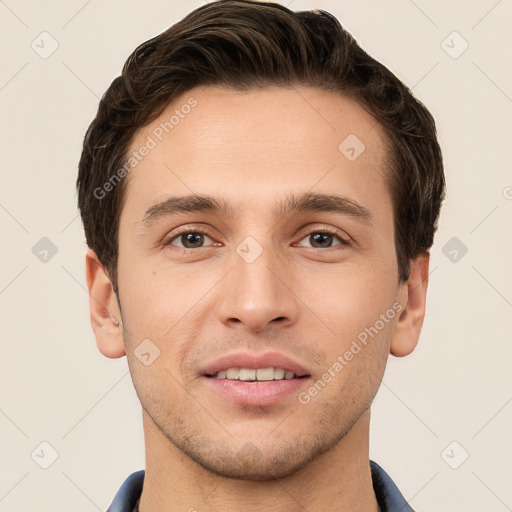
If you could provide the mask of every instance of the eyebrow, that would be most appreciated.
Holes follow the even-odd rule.
[[[290,194],[275,203],[273,211],[276,216],[283,217],[290,213],[315,212],[331,212],[353,217],[367,224],[372,224],[373,217],[369,210],[352,199],[341,195],[311,193],[307,192],[300,194]],[[209,195],[192,194],[183,196],[169,196],[160,202],[153,205],[146,210],[142,219],[143,228],[148,228],[159,220],[166,217],[184,213],[204,212],[229,216],[235,216],[236,212],[235,208],[224,198],[216,198]]]

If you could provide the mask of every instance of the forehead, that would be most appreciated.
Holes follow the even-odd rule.
[[[136,210],[144,209],[165,194],[184,195],[194,193],[232,195],[240,208],[270,199],[274,204],[276,197],[288,190],[330,192],[337,188],[347,196],[363,199],[365,195],[388,195],[384,186],[385,134],[380,124],[355,101],[343,95],[308,87],[281,88],[271,87],[242,92],[220,87],[196,87],[176,97],[157,119],[137,132],[127,155],[134,164],[127,176],[124,205]]]

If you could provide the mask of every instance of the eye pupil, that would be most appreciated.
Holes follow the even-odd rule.
[[[191,233],[186,233],[181,236],[181,240],[183,244],[184,247],[189,248],[194,248],[201,245],[202,244],[204,235],[200,233],[199,233],[189,232]],[[186,244],[191,244],[191,246],[190,246]]]
[[[333,235],[328,233],[315,233],[310,235],[310,238],[313,246],[318,243],[320,244],[320,247],[330,247],[332,244],[332,239]]]

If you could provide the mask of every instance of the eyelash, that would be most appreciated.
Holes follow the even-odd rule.
[[[315,233],[334,235],[339,241],[341,246],[350,246],[351,244],[350,240],[341,236],[338,231],[332,228],[326,228],[319,229],[314,229],[305,234],[299,241],[301,241],[312,234],[317,234]],[[188,228],[174,234],[173,236],[162,243],[163,247],[172,246],[172,242],[184,234],[193,233],[202,234],[208,236],[213,240],[213,237],[208,234],[208,232],[193,228]],[[176,246],[173,247],[184,252],[193,251],[206,248],[207,247],[191,248],[187,248]],[[327,248],[320,248],[319,250],[325,251],[334,247],[329,247]],[[319,248],[310,247],[314,250]]]

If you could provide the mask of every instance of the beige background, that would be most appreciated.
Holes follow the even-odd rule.
[[[0,417],[0,511],[105,510],[126,475],[144,466],[140,408],[127,371],[126,359],[108,360],[98,353],[89,323],[84,271],[85,239],[76,206],[75,179],[83,135],[95,112],[100,97],[135,46],[165,29],[203,2],[94,0],[39,2],[32,0],[0,0],[2,65],[0,69],[1,149],[0,221],[2,240],[0,275],[1,348]],[[512,4],[511,0],[447,1],[408,0],[374,1],[282,0],[294,10],[320,8],[333,12],[366,50],[396,73],[430,109],[436,118],[446,166],[448,193],[432,256],[427,318],[418,349],[406,359],[391,359],[372,410],[371,456],[389,472],[416,511],[512,511],[512,402],[511,362],[512,264],[512,215],[511,130],[512,98],[511,34]],[[58,252],[42,261],[31,250],[44,236],[51,240]],[[453,261],[454,236],[469,249]],[[59,43],[56,52],[44,59],[38,54],[51,49],[52,39]],[[52,463],[53,449],[59,456],[46,470],[39,466]],[[52,36],[38,36],[45,30]]]

